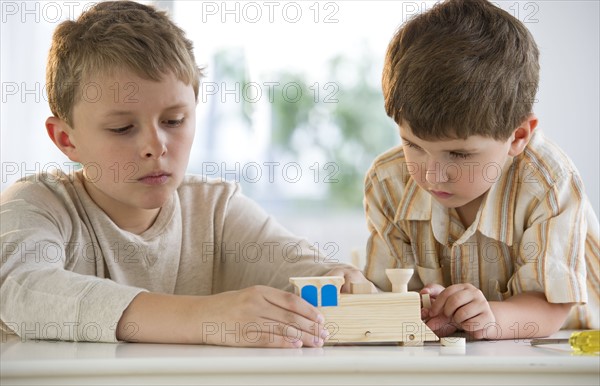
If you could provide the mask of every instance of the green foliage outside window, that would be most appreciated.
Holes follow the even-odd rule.
[[[281,72],[275,76],[281,84],[297,83],[302,91],[311,89],[312,93],[304,93],[298,102],[291,103],[279,91],[270,95],[273,101],[272,114],[272,143],[275,148],[298,157],[305,149],[306,141],[298,145],[293,136],[301,129],[311,140],[311,146],[321,151],[327,160],[335,163],[339,169],[335,177],[337,182],[328,184],[327,203],[346,208],[350,207],[354,208],[362,206],[364,174],[377,155],[398,142],[397,130],[392,120],[385,114],[380,84],[372,84],[367,76],[372,69],[372,60],[366,54],[358,64],[342,56],[338,56],[329,62],[328,77],[329,81],[318,85],[308,84],[301,74]],[[347,82],[340,77],[342,67],[353,69],[355,82]],[[323,130],[336,131],[328,135],[321,135]],[[334,142],[322,138],[337,138]]]
[[[362,207],[364,175],[377,155],[398,143],[398,132],[392,120],[385,114],[381,89],[379,81],[374,82],[373,72],[380,74],[381,69],[375,69],[371,55],[365,52],[358,61],[342,56],[335,57],[328,62],[326,81],[318,82],[308,81],[308,76],[302,73],[282,70],[268,75],[268,80],[278,83],[279,87],[267,88],[271,113],[271,140],[268,157],[272,160],[297,160],[309,150],[327,164],[328,168],[321,167],[320,183],[326,184],[325,202],[315,202],[314,196],[294,200],[296,206],[313,208],[321,204],[340,209],[357,209]],[[244,84],[249,82],[243,53],[238,50],[224,50],[216,55],[213,69],[219,81]],[[254,104],[243,98],[234,106],[219,107],[214,123],[223,122],[226,116],[233,113],[250,129]],[[287,94],[281,91],[284,85],[293,85]],[[257,187],[249,184],[243,188],[249,193]]]

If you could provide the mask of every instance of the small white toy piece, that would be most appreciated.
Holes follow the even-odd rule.
[[[466,339],[462,337],[444,337],[440,339],[440,341],[441,345],[447,347],[465,347],[466,345]]]

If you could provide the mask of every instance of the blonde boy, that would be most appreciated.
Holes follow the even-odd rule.
[[[226,345],[278,347],[321,346],[327,335],[319,310],[287,291],[289,276],[341,273],[357,281],[363,277],[358,271],[316,262],[319,257],[304,240],[294,237],[241,193],[237,184],[184,175],[194,134],[196,104],[201,73],[195,62],[191,43],[164,13],[134,2],[101,2],[74,21],[63,22],[55,32],[48,60],[47,77],[50,106],[54,115],[46,120],[47,133],[58,148],[71,160],[83,164],[83,170],[67,175],[60,172],[22,179],[1,194],[2,267],[0,284],[1,318],[5,328],[27,338],[113,342],[119,340],[142,342],[199,343]]]
[[[366,277],[380,287],[388,290],[384,270],[393,267],[414,267],[417,273],[409,285],[411,289],[430,294],[435,299],[430,310],[422,312],[429,326],[441,336],[463,329],[475,338],[506,339],[549,335],[561,328],[599,328],[599,271],[598,222],[588,202],[578,172],[567,156],[537,130],[538,120],[531,110],[538,84],[538,50],[532,36],[518,20],[485,0],[451,0],[438,4],[429,11],[410,20],[400,28],[389,45],[383,72],[383,89],[387,114],[399,125],[402,145],[379,156],[367,174],[365,185],[365,209],[371,234],[367,249]]]

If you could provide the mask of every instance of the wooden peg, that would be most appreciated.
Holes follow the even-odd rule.
[[[386,274],[388,278],[392,284],[392,293],[404,293],[408,292],[407,286],[409,281],[413,274],[414,270],[412,269],[386,269]]]
[[[422,303],[422,308],[427,308],[427,309],[431,308],[431,302],[430,295],[428,294],[423,294],[421,295]]]

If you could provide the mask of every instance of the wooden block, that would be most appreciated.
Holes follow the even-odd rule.
[[[420,295],[414,291],[406,293],[348,294],[340,294],[339,305],[335,307],[323,307],[319,308],[325,318],[325,325],[331,336],[325,344],[375,342],[401,342],[412,345],[421,345],[425,341],[438,341],[437,336],[420,320]]]
[[[435,334],[421,319],[421,297],[418,292],[407,292],[407,284],[413,273],[412,269],[385,270],[391,280],[394,293],[371,293],[372,287],[371,283],[365,282],[350,283],[352,294],[341,294],[340,290],[345,281],[344,277],[298,277],[290,278],[290,282],[294,285],[297,294],[311,304],[318,307],[325,318],[325,326],[329,332],[329,338],[326,342],[327,346],[339,343],[355,343],[400,342],[406,345],[421,345],[426,341],[438,341],[439,339]]]
[[[351,293],[354,294],[371,294],[372,292],[372,284],[369,282],[352,282],[350,283]]]

